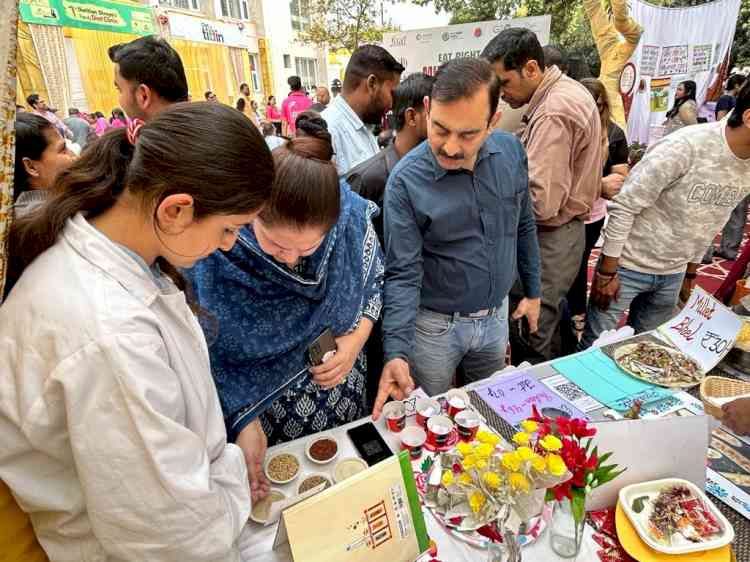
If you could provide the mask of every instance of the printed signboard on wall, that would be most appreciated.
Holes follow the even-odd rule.
[[[665,76],[682,75],[688,73],[688,45],[679,45],[677,46],[667,46],[662,48],[661,53],[661,57],[659,65],[659,76]]]
[[[70,27],[144,35],[156,34],[156,29],[151,9],[144,6],[127,5],[100,0],[21,0],[19,7],[21,18],[25,23]]]
[[[533,30],[542,45],[548,44],[550,32],[551,16],[532,17],[454,25],[443,27],[388,33],[384,34],[382,45],[398,60],[406,67],[406,73],[419,72],[434,74],[440,65],[452,59],[464,57],[478,57],[483,49],[498,33],[510,27],[521,27]]]

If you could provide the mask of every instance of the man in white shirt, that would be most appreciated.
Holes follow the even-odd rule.
[[[322,113],[332,137],[335,154],[334,159],[340,176],[344,176],[351,168],[375,155],[379,150],[377,140],[368,126],[380,124],[383,117],[392,107],[392,93],[398,84],[404,68],[387,50],[375,45],[362,45],[354,52],[347,66],[341,95],[337,97]]]

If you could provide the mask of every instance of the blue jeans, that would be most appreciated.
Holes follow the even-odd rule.
[[[418,310],[416,321],[415,342],[411,359],[411,369],[417,386],[421,386],[429,396],[434,396],[445,392],[449,389],[458,365],[462,365],[467,383],[486,378],[505,367],[505,357],[508,339],[508,298],[503,303],[493,315],[477,318],[469,318],[433,312],[422,308]]]
[[[637,334],[654,329],[674,316],[685,272],[668,275],[658,275],[642,273],[618,267],[620,286],[618,300],[612,301],[607,311],[602,311],[590,299],[587,312],[586,325],[579,349],[586,349],[596,340],[603,331],[616,328],[624,312],[629,309],[628,325],[632,326]]]

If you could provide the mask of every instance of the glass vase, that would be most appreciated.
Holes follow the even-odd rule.
[[[559,502],[555,502],[553,515],[550,527],[550,537],[552,550],[561,557],[566,558],[573,558],[577,556],[581,548],[585,523],[585,516],[580,522],[576,522],[573,513],[571,501],[566,498]]]

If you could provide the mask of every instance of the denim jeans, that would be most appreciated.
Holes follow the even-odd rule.
[[[433,312],[422,308],[418,310],[416,321],[415,340],[411,361],[412,372],[417,386],[421,386],[430,397],[443,393],[449,389],[459,363],[462,365],[466,384],[486,378],[505,367],[505,357],[508,339],[508,298],[503,303],[493,315],[477,318],[469,318]]]
[[[602,311],[590,299],[589,302],[585,328],[579,349],[586,349],[596,340],[603,331],[616,328],[624,312],[629,309],[628,325],[632,326],[637,334],[654,329],[671,318],[675,313],[685,272],[668,275],[658,275],[642,273],[618,267],[620,286],[618,300],[612,301],[607,311]]]

